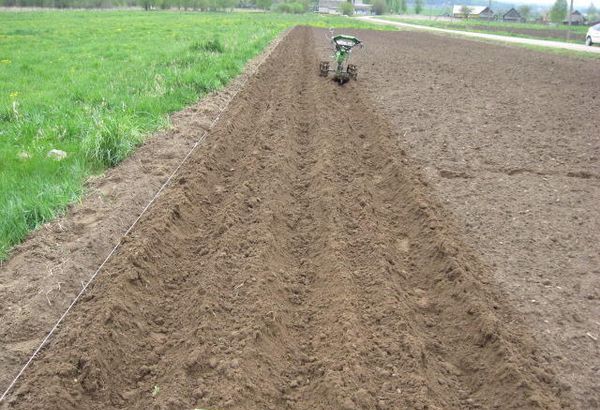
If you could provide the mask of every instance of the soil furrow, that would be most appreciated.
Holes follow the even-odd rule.
[[[174,184],[159,200],[49,346],[27,372],[6,407],[17,408],[123,408],[360,409],[569,408],[569,399],[544,363],[527,332],[490,285],[490,274],[458,237],[450,218],[431,196],[428,187],[409,164],[387,120],[379,115],[355,82],[342,87],[318,76],[314,30],[296,27],[244,89]]]

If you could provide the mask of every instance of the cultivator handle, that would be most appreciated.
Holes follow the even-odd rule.
[[[360,45],[362,46],[362,42],[357,38],[353,36],[347,35],[337,35],[332,38],[333,43],[335,44],[337,49],[342,48],[346,51],[348,51],[354,47]]]

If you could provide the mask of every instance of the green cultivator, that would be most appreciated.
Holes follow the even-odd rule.
[[[362,42],[356,37],[348,35],[337,35],[332,38],[332,42],[335,47],[335,59],[336,69],[330,69],[330,61],[322,61],[320,64],[320,75],[324,77],[328,76],[330,72],[334,73],[333,78],[341,84],[343,84],[351,79],[355,80],[357,79],[358,71],[356,65],[352,64],[348,64],[348,62],[352,48],[358,46],[362,46]]]

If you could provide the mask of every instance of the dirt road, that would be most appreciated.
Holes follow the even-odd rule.
[[[316,75],[318,58],[314,30],[298,27],[289,35],[231,105],[200,150],[189,161],[173,186],[160,198],[50,344],[25,375],[6,404],[10,408],[275,408],[390,408],[568,408],[570,399],[520,320],[495,289],[491,273],[458,237],[452,219],[430,194],[430,189],[405,155],[393,129],[356,82],[343,88]]]
[[[600,47],[592,47],[581,44],[575,44],[556,41],[531,39],[529,38],[515,37],[458,30],[446,29],[422,25],[399,22],[394,22],[369,16],[365,16],[356,18],[378,24],[389,25],[402,28],[417,30],[424,30],[439,33],[445,33],[459,36],[497,41],[505,43],[530,45],[558,49],[570,50],[574,51],[590,53],[600,54]]]

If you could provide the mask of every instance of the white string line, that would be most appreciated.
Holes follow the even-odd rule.
[[[121,237],[118,242],[91,277],[55,324],[50,331],[35,350],[29,359],[21,369],[9,385],[0,398],[0,403],[4,400],[15,384],[56,330],[63,320],[87,289],[108,261],[122,244],[125,237],[129,234],[152,204],[153,204],[160,194],[167,186],[179,170],[196,148],[199,145],[205,140],[208,133],[214,126],[220,118],[222,114],[229,106],[231,102],[244,87],[240,87],[227,102],[226,104],[202,135],[194,144],[190,150],[169,177],[163,184],[133,223]]]

